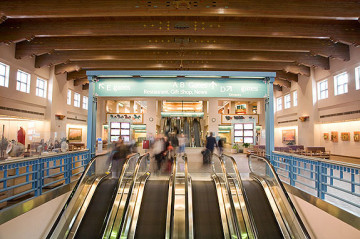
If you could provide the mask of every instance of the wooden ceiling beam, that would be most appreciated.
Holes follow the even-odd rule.
[[[282,91],[282,86],[278,85],[274,85],[273,88],[275,91]]]
[[[82,85],[86,83],[89,83],[88,79],[86,76],[78,79],[76,79],[74,81],[74,86],[77,86]]]
[[[264,1],[242,0],[219,0],[215,1],[211,0],[197,1],[162,1],[158,0],[146,1],[127,0],[129,1],[107,0],[100,3],[96,0],[79,1],[67,0],[62,0],[60,4],[56,1],[40,0],[33,1],[25,7],[23,0],[2,0],[0,3],[1,14],[13,18],[24,18],[45,17],[49,18],[58,17],[88,17],[103,16],[107,17],[112,16],[231,16],[274,17],[293,18],[348,19],[358,18],[359,14],[360,5],[359,1],[325,0],[308,1],[298,0],[285,1],[281,0],[272,0],[271,3]]]
[[[306,76],[310,76],[310,68],[305,66],[300,66],[293,63],[273,62],[236,62],[214,61],[178,61],[180,60],[172,61],[129,61],[109,60],[107,61],[81,61],[71,62],[67,64],[60,64],[55,67],[55,73],[59,74],[67,72],[78,71],[81,69],[92,69],[96,68],[107,69],[121,69],[125,70],[130,69],[155,70],[178,70],[176,69],[191,70],[195,69],[208,70],[212,69],[221,70],[252,70],[256,71],[260,69],[269,71],[282,70],[296,74],[301,74]]]
[[[284,80],[279,78],[275,78],[274,85],[278,85],[282,87],[290,88],[291,86],[291,82],[287,80]]]
[[[236,61],[269,61],[292,62],[308,66],[317,66],[325,69],[329,69],[329,59],[321,56],[314,56],[309,53],[295,52],[243,51],[230,51],[192,50],[188,51],[162,50],[155,50],[131,51],[107,50],[103,51],[99,50],[76,50],[72,51],[55,51],[50,54],[41,55],[36,57],[35,63],[35,67],[39,67],[55,65],[68,62],[69,61],[94,60],[174,60],[178,59],[187,60],[213,60]]]
[[[336,42],[340,42],[351,44],[360,45],[360,23],[356,20],[349,21],[326,20],[296,20],[269,18],[227,18],[220,21],[214,18],[186,18],[182,17],[172,18],[157,17],[155,18],[141,18],[137,19],[129,18],[84,18],[44,19],[9,19],[0,25],[0,42],[17,42],[31,39],[35,37],[48,37],[55,36],[59,37],[72,36],[108,36],[106,35],[119,36],[164,36],[181,35],[186,36],[190,35],[199,36],[242,36],[265,37],[273,36],[280,37],[309,38],[321,39],[326,38],[331,39]]]
[[[298,75],[296,74],[291,73],[287,73],[283,71],[272,71],[276,73],[276,77],[275,79],[285,80],[289,81],[293,81],[297,82],[298,80]],[[80,79],[87,78],[86,71],[87,70],[81,70],[79,71],[75,71],[67,73],[67,81]],[[105,70],[103,69],[97,68],[94,70]],[[242,69],[245,71],[250,71],[252,70],[246,69]],[[265,71],[267,70],[263,70],[261,71]]]
[[[88,90],[89,88],[89,83],[85,83],[87,84],[82,85],[82,90]]]
[[[19,59],[27,56],[40,55],[53,52],[55,50],[148,50],[241,50],[264,51],[279,51],[302,52],[310,52],[311,54],[318,55],[346,60],[350,60],[350,55],[349,46],[341,43],[334,43],[329,40],[321,39],[297,39],[269,37],[268,38],[250,37],[208,37],[190,36],[186,37],[182,36],[168,36],[156,37],[152,36],[144,37],[130,37],[108,36],[106,37],[48,37],[36,38],[31,41],[24,41],[16,44],[15,58]]]

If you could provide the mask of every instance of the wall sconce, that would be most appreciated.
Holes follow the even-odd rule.
[[[62,115],[56,114],[55,117],[60,120],[63,120],[65,117],[65,115]]]
[[[299,120],[302,122],[304,122],[308,120],[309,118],[309,116],[303,116],[299,117]]]

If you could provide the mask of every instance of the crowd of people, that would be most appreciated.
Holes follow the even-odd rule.
[[[187,138],[185,134],[180,134],[170,133],[167,137],[159,133],[155,138],[150,135],[149,140],[150,152],[153,158],[156,163],[156,171],[159,172],[163,171],[170,172],[176,154],[180,154],[180,155],[185,153],[185,147],[187,143]],[[136,143],[125,143],[123,139],[119,137],[118,141],[114,143],[112,152],[110,154],[112,173],[112,178],[118,178],[120,175],[123,166],[126,161],[127,157],[132,153],[136,151]],[[217,140],[211,132],[210,134],[206,139],[205,149],[202,151],[204,163],[211,163],[211,156],[217,146],[220,156],[223,152],[223,142],[221,139]]]

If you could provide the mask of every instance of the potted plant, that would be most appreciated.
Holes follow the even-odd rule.
[[[243,146],[244,147],[243,152],[244,153],[248,153],[248,149],[250,145],[250,143],[243,143],[242,147]]]
[[[231,149],[231,153],[233,154],[238,153],[239,147],[239,145],[235,143],[235,145],[234,143]]]

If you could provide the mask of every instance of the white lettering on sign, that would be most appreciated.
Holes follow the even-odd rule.
[[[254,87],[251,86],[247,87],[241,87],[241,91],[243,92],[254,91],[258,91],[258,87]]]
[[[221,86],[220,88],[220,92],[232,92],[232,86]]]

